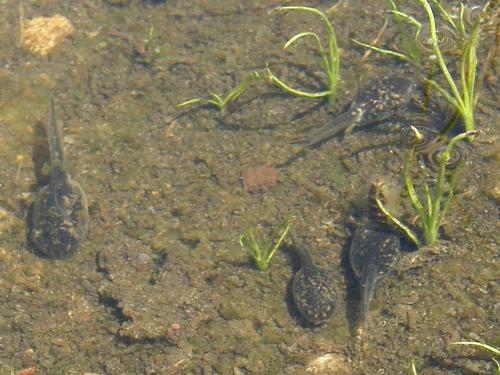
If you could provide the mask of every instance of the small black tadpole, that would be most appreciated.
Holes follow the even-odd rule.
[[[75,254],[81,243],[85,241],[87,236],[89,223],[88,206],[86,194],[78,183],[72,180],[67,172],[64,156],[62,132],[56,118],[53,96],[50,96],[49,105],[49,120],[46,132],[49,146],[51,170],[49,184],[40,189],[36,196],[32,212],[32,226],[30,234],[30,239],[38,254],[49,259],[61,259],[70,257]]]
[[[330,274],[323,268],[316,266],[310,253],[301,240],[293,232],[291,235],[294,245],[295,250],[300,257],[302,268],[294,275],[292,289],[293,298],[296,306],[301,315],[308,321],[314,324],[319,324],[329,320],[335,311],[336,303],[336,293],[334,287],[334,281]]]
[[[307,150],[317,147],[339,134],[351,132],[353,129],[365,127],[386,121],[394,118],[401,114],[415,93],[416,87],[415,81],[407,77],[401,76],[385,76],[370,82],[358,92],[357,96],[353,99],[347,110],[338,115],[324,125],[312,129],[306,137],[294,142],[303,146],[297,153],[288,159],[276,165],[277,168],[283,168],[287,167],[300,157],[304,155]]]
[[[369,309],[369,304],[373,297],[375,290],[380,283],[394,268],[398,262],[400,257],[400,240],[398,236],[390,232],[371,228],[367,225],[356,229],[350,245],[349,258],[351,267],[360,284],[361,292],[359,321],[362,326],[365,326]]]

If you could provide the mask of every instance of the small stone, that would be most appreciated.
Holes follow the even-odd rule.
[[[496,203],[500,203],[500,178],[495,178],[489,185],[487,189],[487,193],[489,197],[493,199]]]
[[[352,370],[349,365],[345,357],[340,354],[334,353],[327,353],[315,358],[308,363],[306,370],[307,374],[322,375],[345,375],[352,374]]]
[[[74,33],[74,28],[68,19],[59,14],[57,14],[51,17],[36,17],[30,20],[26,20],[21,23],[21,43],[24,48],[36,54],[43,56],[47,55],[67,37]]]

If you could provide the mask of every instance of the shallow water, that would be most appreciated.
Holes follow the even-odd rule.
[[[409,374],[409,360],[414,359],[420,374],[481,374],[493,371],[491,357],[474,350],[448,346],[452,341],[482,341],[498,347],[499,290],[498,285],[499,202],[498,101],[492,78],[484,86],[477,115],[477,127],[485,132],[469,148],[467,166],[460,174],[457,191],[438,244],[405,254],[398,269],[381,286],[370,306],[369,326],[361,338],[354,331],[359,290],[345,259],[353,227],[367,214],[369,183],[379,177],[393,186],[393,208],[408,222],[415,214],[406,201],[399,202],[401,166],[405,153],[398,145],[398,120],[336,138],[309,152],[281,171],[276,185],[252,194],[245,191],[240,178],[246,168],[282,161],[293,155],[292,141],[303,136],[307,129],[326,123],[347,104],[364,81],[389,72],[412,76],[412,69],[392,59],[373,54],[363,63],[359,62],[365,51],[352,45],[349,39],[372,40],[383,23],[387,2],[352,0],[329,11],[342,51],[342,80],[337,104],[330,108],[325,102],[289,96],[262,78],[222,113],[211,107],[175,108],[176,103],[211,92],[226,93],[252,71],[262,72],[267,61],[278,76],[310,90],[320,89],[324,78],[312,43],[282,51],[282,44],[296,32],[322,29],[316,17],[272,11],[277,5],[295,5],[289,1],[78,1],[22,1],[25,19],[62,13],[77,30],[45,59],[19,48],[19,2],[2,0],[0,6],[0,253],[0,375],[35,366],[39,374],[303,374],[308,370],[331,375],[332,370],[312,370],[319,357],[345,374]],[[32,159],[39,145],[35,127],[46,121],[49,93],[54,95],[59,119],[64,122],[65,151],[71,174],[87,192],[90,204],[90,234],[73,259],[51,262],[33,255],[26,246],[26,216],[37,188]],[[237,241],[247,226],[261,225],[265,232],[291,215],[296,215],[295,228],[313,254],[315,261],[334,275],[338,297],[336,313],[326,325],[309,327],[294,309],[290,291],[292,276],[300,266],[293,252],[279,250],[266,271],[256,271]],[[153,45],[161,51],[156,57],[144,42],[153,25]],[[306,4],[327,10],[333,3],[313,0]],[[484,57],[492,37],[485,37],[479,52]],[[381,39],[391,41],[395,28],[390,26]]]

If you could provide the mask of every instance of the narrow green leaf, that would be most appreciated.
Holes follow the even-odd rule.
[[[183,102],[176,105],[177,109],[178,108],[189,105],[193,104],[197,104],[202,102],[202,99],[198,98],[194,98],[194,99],[187,100]]]
[[[332,94],[332,92],[331,91],[327,91],[315,93],[311,93],[302,91],[292,88],[282,81],[277,77],[273,74],[269,68],[266,69],[266,70],[271,80],[274,82],[285,91],[286,91],[295,95],[300,96],[311,98],[318,98],[327,96]]]
[[[500,351],[499,349],[484,343],[478,342],[454,342],[450,344],[453,345],[458,345],[475,346],[486,350],[493,353],[498,356],[500,356]]]
[[[398,58],[402,60],[413,64],[414,62],[411,58],[401,53],[391,50],[385,49],[368,44],[359,41],[354,39],[351,39],[354,44],[373,50],[380,53]]]

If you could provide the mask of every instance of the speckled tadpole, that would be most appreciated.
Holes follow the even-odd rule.
[[[350,264],[354,272],[360,283],[361,292],[360,309],[360,324],[365,325],[370,302],[379,283],[395,266],[399,260],[400,256],[400,241],[399,237],[389,232],[366,226],[356,229],[350,247],[349,256]]]
[[[401,76],[384,76],[370,82],[358,92],[357,96],[351,102],[347,110],[341,113],[325,124],[311,129],[306,137],[293,142],[293,143],[302,145],[301,149],[295,153],[292,157],[276,165],[276,167],[287,167],[295,161],[309,149],[316,147],[334,137],[345,132],[349,132],[356,128],[367,126],[389,120],[403,112],[405,107],[414,95],[416,88],[416,82],[407,77]]]
[[[410,100],[415,90],[416,86],[415,81],[403,76],[385,76],[371,82],[361,89],[346,111],[340,114],[324,125],[311,131],[307,138],[297,142],[304,144],[304,148],[312,148],[345,131],[347,131],[355,127],[360,127],[388,120],[398,113]]]
[[[67,172],[64,157],[61,130],[56,120],[53,97],[50,97],[49,110],[49,122],[47,126],[47,135],[50,153],[51,172],[49,185],[45,186],[37,193],[32,214],[32,228],[30,236],[33,243],[40,255],[52,259],[61,259],[70,257],[76,252],[79,246],[87,237],[89,220],[87,199],[85,193],[78,183],[72,180]]]
[[[324,269],[315,265],[310,253],[301,240],[298,239],[294,233],[292,236],[295,250],[300,257],[302,268],[294,275],[292,288],[293,298],[297,309],[306,320],[312,323],[317,324],[327,321],[333,315],[336,304],[336,294],[334,288],[334,283],[330,274]]]

